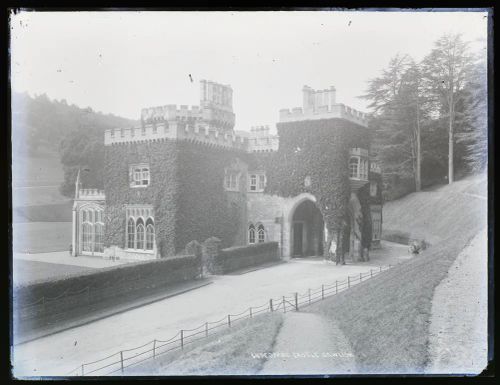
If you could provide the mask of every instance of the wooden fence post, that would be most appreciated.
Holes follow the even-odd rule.
[[[228,326],[231,327],[231,323],[230,314],[228,314]]]
[[[208,322],[206,322],[205,325],[205,334],[207,338],[208,336]]]
[[[250,307],[249,310],[249,315],[251,319],[252,317],[252,307]]]
[[[123,356],[123,351],[120,351],[120,355],[121,369],[122,374],[124,371]]]
[[[156,347],[156,339],[154,339],[153,342],[153,358],[155,358],[156,354],[155,355],[156,351],[155,353]]]
[[[382,266],[380,266],[380,272],[382,272]]]
[[[372,279],[373,276],[373,272],[371,268],[370,270],[370,276]]]
[[[181,349],[183,349],[184,343],[184,332],[181,328],[180,335]]]
[[[350,276],[348,276],[348,288],[350,288]]]
[[[271,298],[269,302],[270,304],[270,311],[273,312],[273,302]]]
[[[336,279],[335,284],[335,293],[338,294],[338,282]]]
[[[84,364],[81,365],[81,371],[83,377],[84,375]]]
[[[322,284],[321,290],[322,300],[324,299],[324,285]]]
[[[298,308],[298,295],[297,291],[294,295],[295,297],[295,305],[296,311],[300,310]]]
[[[360,271],[360,283],[362,280],[362,274]]]

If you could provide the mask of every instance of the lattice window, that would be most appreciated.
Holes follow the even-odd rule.
[[[352,178],[359,178],[359,157],[351,157],[349,161],[349,177]]]
[[[139,165],[131,165],[129,171],[130,187],[147,187],[150,183],[150,172],[149,165],[145,164]]]

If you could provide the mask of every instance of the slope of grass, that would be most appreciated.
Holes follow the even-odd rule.
[[[29,223],[13,223],[13,248],[14,252],[27,253],[40,253],[56,251],[69,251],[69,246],[71,243],[71,236],[72,226],[71,222],[31,222]]]
[[[468,243],[486,224],[486,205],[483,199],[467,196],[461,192],[481,183],[476,179],[461,182],[429,192],[416,193],[397,201],[391,202],[391,206],[385,215],[386,225],[395,229],[418,230],[422,236],[434,242],[433,246],[409,261],[390,270],[347,291],[312,306],[309,310],[335,320],[353,347],[358,373],[422,373],[428,361],[428,341],[431,304],[435,288],[447,274],[448,270],[458,255]]]
[[[42,205],[27,206],[15,207],[13,210],[13,223],[39,222],[72,222],[72,208],[73,202],[68,201],[63,203]]]
[[[283,322],[283,315],[279,313],[266,313],[253,318],[239,321],[230,328],[226,327],[213,335],[190,346],[189,345],[181,352],[177,351],[171,352],[132,368],[126,371],[125,375],[248,375],[257,374],[261,370],[266,359],[262,353],[272,352],[274,343]]]
[[[383,238],[387,239],[394,234],[405,234],[411,238],[425,239],[429,243],[434,244],[456,234],[464,227],[471,227],[475,228],[486,225],[487,200],[482,198],[487,196],[487,186],[486,175],[467,178],[432,190],[413,193],[403,198],[385,204],[383,210]]]

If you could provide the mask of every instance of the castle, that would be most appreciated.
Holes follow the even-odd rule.
[[[322,255],[326,250],[328,241],[338,229],[339,218],[343,218],[346,249],[354,260],[363,259],[363,251],[379,243],[382,223],[382,205],[380,168],[370,158],[370,135],[365,114],[336,102],[336,89],[316,90],[303,86],[303,107],[279,110],[278,135],[271,134],[269,126],[252,127],[250,132],[234,130],[235,120],[232,105],[232,90],[230,86],[202,80],[200,84],[200,106],[169,105],[142,109],[140,126],[106,130],[104,137],[105,151],[105,190],[83,188],[78,174],[73,209],[72,254],[143,260],[166,257],[181,253],[188,242],[194,240],[201,242],[212,236],[220,238],[224,247],[238,246],[271,241],[278,241],[282,257]]]

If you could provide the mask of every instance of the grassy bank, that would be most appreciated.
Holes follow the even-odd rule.
[[[481,228],[486,225],[486,198],[481,198],[487,196],[487,184],[484,176],[474,176],[432,190],[409,194],[405,197],[395,201],[388,202],[384,205],[383,218],[383,237],[388,239],[393,234],[404,234],[409,237],[423,239],[432,244],[437,243],[460,232],[463,227]]]
[[[457,256],[467,243],[470,237],[458,239],[450,239],[432,247],[417,257],[382,274],[335,296],[311,306],[307,311],[318,313],[335,321],[351,344],[355,357],[358,373],[418,373],[423,371],[427,362],[428,327],[434,289],[446,275],[449,268]]]
[[[238,321],[231,328],[225,327],[212,336],[186,347],[183,351],[174,351],[127,370],[125,375],[247,375],[258,374],[267,358],[261,356],[253,358],[252,354],[273,352],[273,346],[283,321],[283,315],[279,313],[269,313],[256,316],[255,318]]]
[[[472,189],[476,194],[484,184],[479,178],[473,178],[440,188],[434,191],[412,194],[400,200],[392,202],[385,211],[385,227],[418,234],[432,243],[431,247],[411,260],[348,290],[312,306],[308,310],[322,315],[335,321],[348,339],[354,352],[358,373],[422,373],[429,359],[428,344],[430,313],[435,288],[446,275],[452,263],[469,242],[486,224],[486,201],[478,197],[468,195]]]

